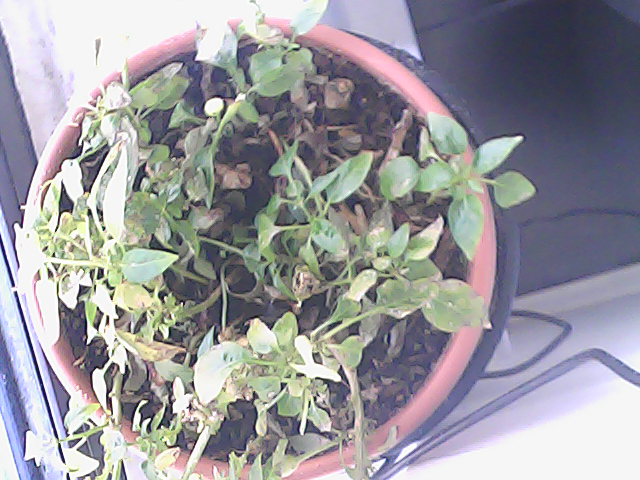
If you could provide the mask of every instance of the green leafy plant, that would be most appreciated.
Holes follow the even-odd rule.
[[[419,122],[414,155],[402,147],[413,114],[406,108],[385,153],[362,147],[362,135],[348,126],[335,127],[339,137],[332,151],[309,126],[320,100],[311,98],[320,90],[327,115],[348,107],[355,83],[348,79],[330,79],[318,73],[314,51],[296,42],[296,36],[308,32],[321,17],[328,1],[310,0],[292,22],[293,38],[266,24],[261,10],[234,30],[199,30],[197,60],[203,65],[202,98],[190,96],[193,82],[183,62],[170,63],[131,87],[125,67],[121,82],[112,82],[86,110],[76,157],[64,161],[60,171],[42,187],[37,213],[17,233],[23,286],[33,278],[47,336],[54,342],[61,336],[61,324],[81,307],[83,345],[73,345],[91,377],[98,404],[72,405],[64,421],[70,435],[63,439],[39,439],[28,433],[26,457],[38,461],[52,448],[63,447],[68,473],[77,478],[98,470],[97,478],[119,478],[128,447],[135,444],[146,458],[142,466],[149,479],[170,479],[183,440],[192,450],[181,479],[194,480],[198,461],[240,404],[251,405],[256,416],[246,446],[229,454],[229,471],[215,473],[215,478],[237,479],[246,467],[250,480],[283,478],[292,473],[302,461],[350,441],[355,444],[355,467],[346,469],[356,479],[366,478],[371,467],[364,442],[369,432],[358,366],[387,321],[390,339],[389,360],[399,355],[408,319],[420,315],[424,328],[453,333],[462,327],[487,325],[488,314],[482,298],[464,281],[445,277],[433,257],[448,230],[468,261],[472,259],[484,227],[484,207],[477,194],[492,186],[496,202],[505,209],[529,199],[536,190],[518,171],[486,177],[501,165],[524,137],[501,137],[482,144],[467,164],[468,134],[451,118],[432,113]],[[100,463],[79,451],[90,435],[99,435],[106,454]],[[262,177],[253,173],[260,168],[247,149],[262,141],[272,157]],[[130,423],[139,437],[130,445],[121,432],[124,404],[136,406]],[[336,404],[330,390],[341,383],[349,390],[346,408]],[[205,82],[214,71],[227,76],[221,86]],[[282,98],[288,98],[295,111],[277,110]],[[280,130],[277,123],[293,114],[295,121]],[[426,216],[420,209],[433,206],[441,213]]]

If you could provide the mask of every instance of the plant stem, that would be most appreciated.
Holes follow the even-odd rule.
[[[220,273],[220,282],[222,296],[221,325],[221,329],[223,333],[226,328],[226,324],[228,305],[228,287],[225,276],[226,272],[227,261],[222,265]]]
[[[103,425],[101,426],[97,426],[90,429],[84,432],[78,433],[59,440],[58,443],[75,441],[80,439],[85,438],[102,431],[106,428],[107,425]]]
[[[86,260],[62,259],[54,257],[47,257],[45,261],[52,264],[62,265],[69,266],[75,266],[93,268],[106,268],[106,264],[101,261],[95,260],[92,261]]]
[[[188,480],[192,473],[194,473],[196,467],[204,451],[211,436],[211,428],[209,424],[205,425],[203,430],[200,434],[192,452],[188,460],[183,474],[180,480]]]
[[[244,258],[245,253],[240,249],[234,246],[230,245],[218,240],[212,239],[208,237],[203,236],[199,236],[200,241],[216,246],[221,249],[234,253]]]
[[[320,340],[323,341],[329,340],[329,339],[342,330],[349,327],[354,324],[368,317],[384,312],[385,308],[383,307],[375,307],[370,310],[354,317],[349,318],[345,319],[337,326],[328,332],[323,335]],[[318,331],[325,327],[325,325],[321,325],[312,332],[312,335]]]
[[[366,472],[369,461],[365,441],[364,423],[365,419],[363,402],[360,391],[360,387],[356,369],[348,367],[343,356],[339,350],[329,345],[328,348],[341,365],[349,384],[351,396],[350,400],[354,410],[354,437],[355,459],[354,480],[366,480],[368,477]]]
[[[172,264],[169,268],[175,272],[189,279],[201,284],[205,285],[209,285],[209,280],[205,279],[205,278],[190,272],[185,268],[176,264]]]
[[[114,419],[116,424],[119,425],[122,419],[122,412],[120,399],[121,395],[123,380],[123,376],[119,369],[117,370],[114,376],[113,385],[111,392],[112,402],[112,410]]]
[[[183,310],[182,314],[187,318],[192,317],[204,311],[205,311],[216,303],[220,297],[221,291],[221,287],[217,286],[212,292],[204,301],[190,308]]]
[[[122,475],[122,460],[118,460],[114,465],[113,469],[112,478],[114,480],[120,480],[120,479]]]

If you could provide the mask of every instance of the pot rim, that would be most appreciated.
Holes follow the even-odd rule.
[[[369,454],[381,453],[380,449],[385,443],[392,428],[397,427],[397,440],[402,440],[419,427],[421,423],[433,414],[455,386],[466,368],[482,336],[482,328],[467,327],[454,334],[422,387],[398,413],[375,431],[368,441]],[[299,41],[325,48],[349,59],[401,95],[422,115],[431,111],[452,117],[451,112],[433,92],[409,70],[391,57],[365,41],[333,27],[319,25],[306,35],[298,37]],[[51,342],[44,330],[39,305],[35,297],[35,279],[25,293],[29,312],[44,352],[55,374],[69,393],[85,402],[97,402],[88,375],[73,365],[75,360],[69,343],[61,338]],[[86,111],[82,105],[68,110],[47,143],[33,177],[26,204],[24,225],[29,225],[37,210],[35,206],[43,183],[52,178],[59,169],[61,163],[75,149],[81,130],[76,123]],[[488,306],[491,301],[496,267],[496,240],[493,209],[485,186],[480,198],[484,206],[485,226],[467,280]],[[174,36],[135,55],[127,61],[132,82],[167,63],[178,55],[195,51],[195,29]],[[304,461],[289,478],[294,480],[316,478],[341,470],[343,466],[338,450]],[[226,463],[203,457],[195,471],[210,478],[214,466],[226,471]],[[291,33],[287,20],[266,19],[270,25],[281,28],[287,36]],[[123,422],[122,430],[126,440],[132,443],[137,436],[132,430],[130,422]],[[189,455],[183,450],[174,467],[183,470]],[[120,72],[115,71],[102,81],[104,86],[120,78]],[[342,451],[347,463],[353,458],[354,450],[352,444]],[[465,161],[471,162],[472,152],[470,146],[465,153]],[[89,95],[94,99],[102,92],[97,86]],[[229,21],[234,28],[239,21]]]

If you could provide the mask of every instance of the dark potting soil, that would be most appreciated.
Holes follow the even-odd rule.
[[[314,48],[314,61],[318,68],[318,74],[305,83],[308,97],[305,102],[293,104],[288,93],[276,98],[259,98],[254,104],[261,115],[267,114],[272,118],[265,126],[237,125],[221,142],[217,163],[233,166],[245,162],[250,163],[252,183],[247,190],[227,190],[215,195],[224,220],[213,227],[212,237],[230,242],[234,226],[251,224],[255,215],[280,185],[266,173],[279,156],[277,148],[268,133],[269,129],[291,145],[294,135],[300,139],[299,154],[316,176],[325,173],[332,158],[348,158],[363,149],[375,151],[374,173],[391,145],[398,147],[400,154],[416,156],[420,126],[424,125],[402,98],[370,75],[338,55]],[[386,318],[376,338],[365,349],[358,370],[369,429],[381,425],[401,409],[422,385],[446,346],[449,336],[430,327],[419,312],[403,320]],[[250,441],[252,453],[273,448],[279,437],[271,432],[257,443],[254,428],[256,413],[252,403],[241,401],[230,406],[229,415],[218,434],[211,439],[206,453],[215,458],[226,459],[229,451],[242,452]],[[86,345],[86,321],[82,304],[72,311],[62,305],[63,333],[70,341],[79,364],[89,373],[105,364],[108,358],[104,341],[97,339]],[[184,62],[193,81],[186,95],[187,100],[201,116],[202,106],[207,99],[217,96],[234,98],[225,71],[195,63],[193,54],[177,59]],[[150,368],[142,371],[126,372],[123,399],[123,414],[130,420],[139,401],[145,399],[150,402],[141,410],[145,418],[161,408],[160,397],[169,395],[170,385],[159,385]],[[449,204],[444,201],[428,205],[426,195],[415,193],[413,206],[394,206],[393,216],[396,228],[406,221],[412,222],[412,231],[418,231],[444,212]],[[232,296],[229,303],[229,321],[241,334],[248,327],[247,320],[257,316],[270,326],[290,307],[286,302],[276,301],[264,307],[247,308],[247,303]],[[467,264],[446,230],[432,258],[446,278],[465,278]],[[347,384],[329,382],[329,402],[322,406],[330,411],[333,428],[345,430],[353,426],[353,412],[349,405],[349,389]],[[171,111],[153,113],[149,116],[153,144],[165,140],[173,156],[182,156],[179,138],[185,135],[165,135]],[[330,109],[325,106],[326,83],[338,79],[351,79],[354,87],[346,108]],[[301,331],[310,330],[328,315],[323,297],[306,300],[300,313]],[[208,331],[219,319],[220,305],[219,301],[185,330],[189,334]],[[252,290],[253,282],[240,265],[231,265],[227,273],[237,278],[231,289],[236,292],[246,292]],[[187,281],[186,286],[175,294],[182,300],[202,300],[212,289]],[[279,417],[274,413],[283,433],[295,435],[299,423],[291,418]],[[247,71],[248,57],[256,48],[246,44],[239,51],[239,64]],[[218,272],[222,262],[215,248],[201,245]],[[191,448],[197,436],[182,432],[179,438],[180,446]],[[172,329],[168,343],[178,343],[186,332]],[[106,153],[102,152],[86,164],[98,166]],[[372,212],[371,205],[365,202],[362,206],[368,218]],[[372,185],[376,174],[371,174],[366,183]],[[350,333],[358,334],[358,326],[353,326]],[[311,423],[306,431],[316,431]]]

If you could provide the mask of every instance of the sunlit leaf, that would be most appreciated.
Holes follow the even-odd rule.
[[[464,153],[468,145],[468,140],[466,132],[462,126],[456,122],[453,118],[432,112],[428,112],[427,119],[432,141],[440,153],[445,155],[460,154]]]
[[[123,282],[116,287],[113,300],[115,305],[127,310],[131,311],[147,309],[154,303],[150,293],[141,285],[137,284]]]
[[[62,162],[61,169],[62,183],[68,196],[74,203],[85,193],[82,185],[82,172],[78,161],[74,159],[69,159]]]
[[[473,165],[474,170],[479,174],[485,174],[490,172],[499,167],[509,156],[512,152],[525,138],[521,135],[516,136],[495,138],[487,141],[481,145],[474,154]]]
[[[503,208],[509,208],[527,201],[535,195],[536,191],[535,187],[525,176],[518,172],[513,171],[509,171],[495,178],[494,191],[495,201]]]
[[[98,460],[88,456],[75,449],[63,447],[63,454],[66,466],[69,470],[69,476],[72,478],[82,478],[94,471],[100,466],[100,462]]]
[[[392,212],[390,202],[385,202],[382,207],[374,211],[369,222],[369,230],[366,239],[367,244],[373,249],[376,250],[387,244],[393,232],[393,225]]]
[[[267,248],[270,244],[272,240],[281,230],[277,227],[276,227],[273,221],[266,215],[262,214],[257,216],[258,230],[258,244],[261,252]]]
[[[380,171],[380,191],[385,198],[392,200],[403,196],[412,191],[419,181],[421,172],[419,166],[413,158],[408,156],[399,156],[389,161]]]
[[[127,197],[127,177],[129,169],[128,165],[130,160],[128,157],[130,150],[122,141],[113,148],[119,148],[119,152],[117,156],[115,169],[111,178],[105,190],[103,205],[103,216],[106,228],[113,238],[117,240],[121,238],[124,225],[125,204]]]
[[[131,89],[130,93],[132,98],[132,102],[131,106],[136,109],[154,107],[167,96],[170,89],[171,83],[182,68],[183,64],[179,62],[175,62],[167,65],[151,75]]]
[[[247,339],[251,347],[256,353],[263,354],[268,354],[273,350],[278,348],[278,340],[276,334],[258,318],[255,318],[251,320],[249,329],[247,333]]]
[[[238,38],[226,21],[221,16],[219,21],[207,28],[202,37],[197,43],[197,54],[195,60],[223,68],[234,67],[237,63]]]
[[[316,378],[320,378],[334,381],[335,382],[340,382],[341,378],[339,374],[335,371],[325,366],[320,364],[315,363],[313,364],[307,364],[303,365],[295,364],[290,364],[290,366],[300,373],[311,379]]]
[[[182,347],[161,342],[145,340],[142,336],[138,335],[122,330],[116,329],[116,335],[120,340],[127,350],[147,361],[156,362],[164,360],[170,360],[176,355],[186,350]]]
[[[449,207],[447,218],[448,218],[450,230],[455,241],[469,260],[473,259],[475,252],[483,231],[484,225],[484,208],[479,198],[472,194],[466,194],[461,198],[455,199]]]
[[[123,274],[128,281],[136,283],[144,283],[151,280],[161,274],[175,262],[179,258],[176,254],[160,250],[156,250],[140,248],[135,248],[126,252],[123,258],[121,266]]]
[[[101,283],[97,283],[95,287],[95,291],[91,301],[95,303],[102,312],[109,317],[114,318],[118,318],[115,305],[112,300],[111,295],[105,285]]]
[[[201,357],[197,361],[194,366],[194,385],[196,394],[202,403],[207,404],[216,398],[220,393],[227,378],[235,368],[241,365],[245,359],[249,357],[249,352],[243,347],[233,342],[222,342],[209,350]]]
[[[103,369],[97,368],[92,372],[92,386],[95,393],[103,409],[108,409],[107,398],[107,388],[104,376],[105,372]]]
[[[168,468],[172,466],[178,459],[180,452],[180,447],[174,447],[166,450],[158,454],[154,460],[154,465],[159,471],[163,471]]]

